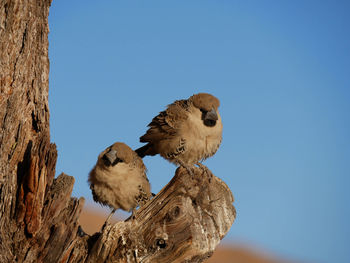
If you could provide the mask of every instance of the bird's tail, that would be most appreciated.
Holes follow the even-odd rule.
[[[150,146],[151,145],[147,144],[143,146],[135,150],[135,151],[138,155],[139,157],[143,158],[147,155],[150,155],[146,153],[149,151]]]

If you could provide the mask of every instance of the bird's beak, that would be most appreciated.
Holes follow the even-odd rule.
[[[205,120],[212,121],[216,121],[218,120],[218,116],[217,113],[213,107],[212,110],[208,112],[207,113],[205,117]]]
[[[117,156],[117,151],[116,151],[112,149],[110,150],[105,154],[104,154],[103,158],[105,161],[106,165],[110,166],[110,165],[114,164],[115,160],[116,162]]]
[[[217,119],[218,121],[218,117],[217,113],[214,108],[212,110],[207,112],[204,117],[204,121],[203,119],[205,125],[209,127],[214,127],[216,124]]]

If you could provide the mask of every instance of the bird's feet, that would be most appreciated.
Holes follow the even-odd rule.
[[[205,172],[208,172],[208,168],[206,166],[199,162],[198,162],[195,164]]]
[[[84,231],[80,225],[78,226],[77,235],[80,237],[85,237],[83,236],[87,235]]]
[[[131,218],[133,220],[137,219],[136,218],[136,208],[133,208]]]
[[[132,214],[124,221],[129,221],[132,220],[130,221],[136,220],[136,215],[137,211],[136,208],[134,208],[130,211],[132,211]]]
[[[156,195],[155,193],[151,193],[151,195],[148,200],[153,200]]]
[[[115,213],[116,209],[113,209],[107,218],[101,229],[101,233],[105,227],[109,224],[109,221],[113,214]]]
[[[191,167],[187,165],[183,166],[185,165],[182,165],[187,171],[191,176],[193,179],[194,177],[194,173],[192,167]]]
[[[211,180],[212,176],[212,174],[206,166],[199,162],[196,163],[199,168],[202,169],[203,173],[205,173],[209,176],[209,180]]]
[[[176,160],[180,166],[184,167],[191,176],[193,179],[194,177],[193,167],[192,167],[181,160],[176,158]]]

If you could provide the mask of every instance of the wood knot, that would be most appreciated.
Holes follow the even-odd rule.
[[[180,208],[181,207],[177,206],[173,209],[173,215],[174,217],[178,217],[180,213]]]
[[[165,218],[166,222],[169,222],[178,217],[179,217],[180,213],[181,210],[179,206],[175,206],[174,208],[165,215]]]
[[[158,239],[156,240],[156,244],[159,248],[163,249],[166,248],[167,245],[165,240],[163,239]]]

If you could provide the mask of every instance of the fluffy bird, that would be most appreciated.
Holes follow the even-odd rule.
[[[99,154],[97,162],[91,171],[88,178],[94,201],[110,207],[113,210],[106,220],[106,224],[117,208],[120,208],[126,211],[133,211],[133,216],[137,206],[142,206],[152,196],[150,190],[150,185],[146,175],[146,168],[142,160],[130,147],[125,144],[120,142],[116,142]]]
[[[189,166],[196,164],[203,167],[200,162],[215,154],[221,144],[222,138],[222,130],[223,126],[218,109],[220,102],[215,96],[205,93],[198,93],[185,100],[178,100],[168,106],[166,110],[159,113],[151,122],[148,126],[149,128],[145,134],[140,137],[140,142],[148,143],[135,151],[141,158],[148,155],[152,156],[158,154],[172,163],[183,166],[191,173]]]

